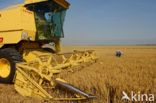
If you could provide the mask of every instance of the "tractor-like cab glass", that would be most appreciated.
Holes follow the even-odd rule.
[[[66,9],[56,3],[52,1],[47,1],[49,2],[44,2],[28,5],[27,4],[27,9],[33,11],[35,13],[35,17],[37,32],[37,39],[40,40],[49,40],[63,37],[64,35],[63,29],[63,25],[66,13]]]

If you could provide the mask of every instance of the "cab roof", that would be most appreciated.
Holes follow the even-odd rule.
[[[25,0],[24,4],[26,5],[36,3],[48,1],[53,1],[67,9],[71,6],[70,5],[66,0]]]
[[[70,7],[70,4],[66,0],[25,0],[25,2],[21,4],[13,5],[3,9],[2,10],[10,10],[10,9],[14,9],[19,7],[22,7],[26,5],[29,5],[29,4],[34,4],[34,3],[45,2],[45,1],[53,1],[60,5],[63,7],[67,9]],[[1,11],[1,10],[0,11]]]

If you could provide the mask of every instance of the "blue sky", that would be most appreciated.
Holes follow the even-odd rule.
[[[61,40],[63,40],[63,44],[66,45],[115,45],[113,44],[120,45],[125,45],[146,44],[156,44],[156,0],[68,0],[71,4],[71,8],[68,10],[64,27],[65,31],[65,38]],[[12,4],[21,3],[24,1],[22,0],[0,0],[0,9]]]

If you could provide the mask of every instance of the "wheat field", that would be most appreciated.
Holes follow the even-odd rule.
[[[106,103],[109,97],[110,98],[115,102],[113,103],[119,103],[124,102],[121,99],[123,95],[122,96],[122,91],[127,91],[125,92],[130,93],[132,91],[138,92],[139,91],[142,93],[154,93],[154,79],[156,76],[156,47],[152,47],[140,46],[141,47],[136,46],[132,47],[132,46],[127,47],[125,46],[118,47],[114,46],[115,47],[95,47],[96,52],[97,50],[97,55],[99,58],[99,62],[97,62],[97,63],[87,67],[83,70],[70,75],[64,79],[68,80],[71,84],[72,84],[78,87],[83,90],[93,94],[96,94],[98,98],[95,102],[96,103]],[[115,52],[116,50],[120,50],[123,52],[123,56],[119,58],[115,56]],[[93,47],[91,47],[87,49],[91,49]]]
[[[71,84],[90,94],[93,94],[97,96],[97,99],[90,101],[92,103],[127,103],[127,101],[123,101],[121,100],[122,96],[123,96],[122,91],[124,91],[129,94],[130,94],[131,91],[137,92],[151,94],[155,94],[156,96],[156,82],[154,85],[154,81],[156,81],[156,46],[67,46],[63,47],[63,49],[65,53],[66,52],[74,50],[96,50],[96,53],[99,58],[99,59],[95,64],[87,65],[81,68],[80,70],[73,73],[69,73],[64,76],[62,74],[62,78],[69,82]],[[20,96],[14,89],[13,85],[8,85],[0,84],[0,103],[42,103],[46,102],[44,100],[28,98]],[[116,57],[115,54],[116,50],[120,50],[123,52],[123,56],[119,57]],[[64,103],[62,102],[57,102],[58,103]],[[52,103],[56,103],[56,102],[52,102]]]

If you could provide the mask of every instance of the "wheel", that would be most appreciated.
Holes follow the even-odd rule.
[[[16,68],[16,63],[18,62],[22,62],[23,60],[22,56],[15,50],[10,48],[4,48],[6,49],[1,49],[0,52],[0,82],[3,83],[12,83],[14,76]]]

